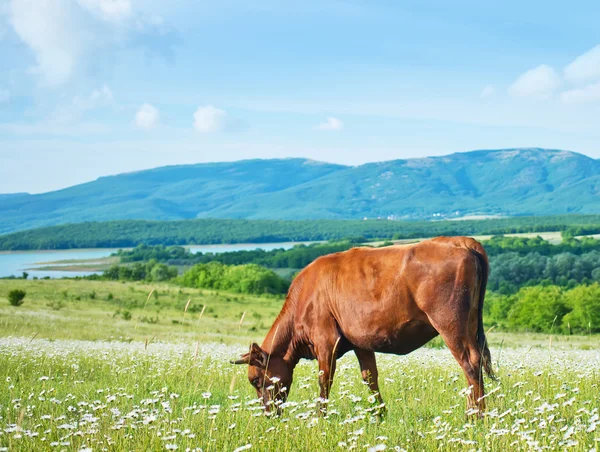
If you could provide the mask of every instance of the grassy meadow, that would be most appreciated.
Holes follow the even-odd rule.
[[[0,336],[35,336],[40,338],[59,339],[136,341],[155,340],[169,341],[186,340],[209,340],[229,343],[257,339],[266,333],[282,304],[282,298],[256,297],[251,295],[227,294],[183,288],[167,284],[128,283],[105,281],[64,280],[0,280]],[[10,306],[5,297],[11,289],[21,289],[27,292],[24,304],[17,308]],[[240,326],[242,315],[244,319]]]
[[[406,357],[378,355],[381,389],[388,411],[383,420],[376,415],[378,408],[362,382],[356,358],[350,353],[339,360],[328,415],[320,418],[315,412],[318,391],[316,362],[304,361],[297,367],[291,393],[281,418],[265,416],[245,375],[245,367],[228,364],[254,340],[260,341],[281,307],[282,299],[184,289],[173,285],[67,280],[46,281],[0,280],[0,450],[170,450],[237,451],[406,450],[598,450],[600,443],[600,338],[596,336],[558,336],[490,332],[489,339],[499,381],[487,381],[487,413],[481,421],[465,413],[467,387],[462,371],[439,339]],[[22,307],[11,307],[5,298],[10,290],[19,288],[28,292]]]

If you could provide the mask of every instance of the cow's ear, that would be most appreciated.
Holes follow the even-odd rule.
[[[266,369],[268,360],[268,355],[258,344],[254,343],[250,347],[250,351],[244,354],[237,360],[230,362],[233,364],[247,364],[258,367],[262,369]]]
[[[250,354],[249,360],[249,364],[257,367],[262,369],[266,369],[268,361],[268,353],[263,350],[258,344],[254,343],[251,346],[249,356]]]
[[[231,364],[249,364],[250,362],[250,353],[246,353],[246,354],[241,355],[241,358],[237,360],[233,361],[230,361]]]

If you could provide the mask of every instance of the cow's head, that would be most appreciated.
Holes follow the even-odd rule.
[[[248,377],[251,385],[256,389],[258,398],[261,399],[266,411],[269,412],[275,408],[280,415],[280,410],[279,405],[286,400],[292,381],[293,370],[290,366],[283,358],[271,355],[266,352],[257,344],[253,343],[250,348],[249,352],[241,356],[239,360],[231,362],[234,364],[248,364]]]

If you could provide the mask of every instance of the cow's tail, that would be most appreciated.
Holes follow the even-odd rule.
[[[477,258],[479,278],[478,317],[477,333],[476,334],[478,346],[482,357],[482,365],[487,375],[492,379],[496,379],[492,366],[492,360],[490,350],[489,350],[483,324],[483,307],[489,271],[489,264],[487,255],[482,245],[479,242],[475,241],[469,248]]]

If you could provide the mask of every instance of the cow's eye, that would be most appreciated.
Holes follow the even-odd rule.
[[[259,378],[254,378],[251,382],[251,383],[253,386],[258,388],[259,386],[259,382],[260,382]]]

